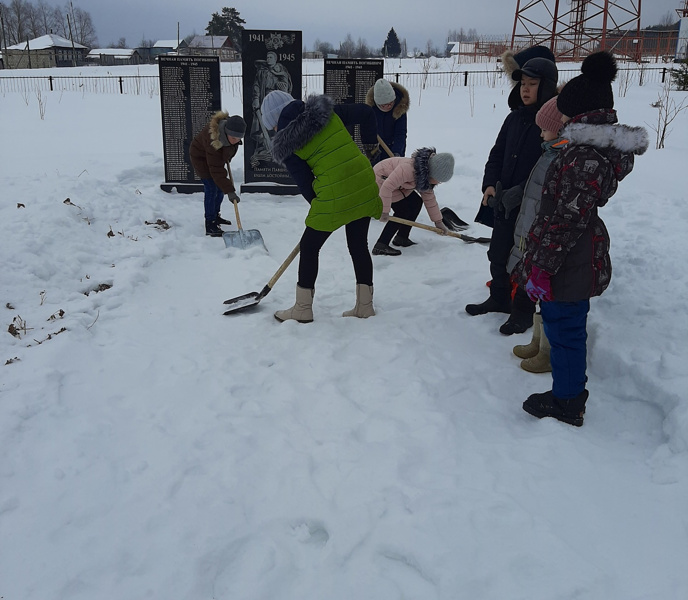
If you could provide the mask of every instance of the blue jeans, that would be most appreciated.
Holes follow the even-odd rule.
[[[590,304],[589,299],[573,302],[540,302],[543,321],[544,331],[551,346],[550,361],[551,361],[553,382],[552,389],[554,396],[560,399],[571,399],[583,392],[587,380],[586,373],[586,348],[587,336],[586,325]]]
[[[206,223],[214,221],[218,216],[220,212],[220,207],[224,197],[224,193],[222,191],[215,183],[212,179],[201,179],[204,187],[204,210]]]

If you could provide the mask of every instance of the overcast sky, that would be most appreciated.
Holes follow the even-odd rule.
[[[227,0],[73,0],[73,4],[91,13],[100,45],[104,47],[124,37],[131,48],[137,46],[142,39],[176,39],[178,21],[181,38],[193,33],[203,34],[213,12],[220,12],[224,6],[236,7],[247,29],[301,30],[304,44],[310,50],[316,39],[329,42],[336,48],[349,32],[356,42],[360,36],[372,47],[381,47],[390,28],[394,27],[400,39],[406,38],[409,50],[415,47],[424,48],[429,39],[442,48],[449,30],[476,29],[480,35],[510,35],[513,27],[517,0],[439,0],[404,2],[397,0],[343,0],[334,2],[306,0],[255,0],[241,4]],[[642,5],[641,26],[655,25],[669,12],[677,18],[675,9],[684,4],[682,0],[646,0]],[[639,0],[616,0],[621,8],[637,6]],[[545,0],[541,7],[554,7],[555,0]],[[541,19],[535,6],[528,15]],[[568,6],[568,0],[559,3]]]

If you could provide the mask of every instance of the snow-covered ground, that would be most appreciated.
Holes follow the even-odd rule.
[[[505,315],[467,316],[464,305],[487,298],[487,248],[419,230],[411,236],[419,243],[398,257],[374,257],[376,317],[364,321],[340,317],[354,303],[354,277],[341,230],[323,247],[312,324],[278,323],[271,314],[293,302],[297,265],[292,265],[256,309],[223,317],[223,300],[262,288],[300,238],[308,206],[302,198],[245,194],[240,205],[243,226],[261,231],[268,249],[234,250],[204,235],[202,195],[164,194],[160,100],[154,95],[8,93],[0,97],[0,291],[0,597],[9,600],[97,599],[264,600],[526,599],[531,600],[665,600],[688,598],[688,316],[686,153],[688,149],[688,112],[680,114],[663,150],[650,149],[602,212],[612,238],[613,280],[605,295],[591,302],[588,355],[590,400],[582,429],[527,415],[520,406],[529,394],[550,389],[551,376],[525,373],[510,348],[531,338],[498,334]],[[440,201],[471,223],[478,206],[483,165],[506,112],[507,82],[495,86],[411,89],[408,150],[429,144],[456,156],[455,178],[437,188]],[[655,124],[660,83],[616,91],[620,121],[633,125]],[[224,108],[239,112],[239,95],[222,99]],[[243,181],[242,155],[233,162],[235,179]],[[468,234],[489,235],[487,228],[474,224]],[[371,243],[382,227],[373,222]]]

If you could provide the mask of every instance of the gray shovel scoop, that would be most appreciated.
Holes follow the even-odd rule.
[[[233,200],[238,231],[227,231],[222,236],[226,246],[235,248],[244,249],[255,246],[262,246],[267,251],[264,241],[260,232],[256,229],[244,230],[242,227],[238,209],[238,202]]]

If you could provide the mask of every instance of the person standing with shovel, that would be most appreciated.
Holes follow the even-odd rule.
[[[345,226],[347,245],[352,259],[356,280],[356,302],[354,308],[342,315],[365,318],[375,315],[373,304],[373,265],[367,243],[370,218],[380,218],[382,206],[373,170],[369,161],[361,152],[347,130],[345,124],[335,111],[332,99],[324,95],[312,95],[303,102],[282,91],[277,90],[269,93],[262,102],[261,109],[264,124],[277,132],[273,138],[272,155],[276,163],[284,165],[297,184],[301,193],[310,204],[305,230],[300,241],[300,260],[295,304],[291,308],[275,312],[275,318],[280,321],[293,320],[303,323],[313,322],[312,307],[319,264],[319,251],[334,230]]]
[[[220,216],[220,207],[226,193],[229,200],[239,202],[229,168],[229,163],[236,154],[246,131],[246,123],[240,115],[229,116],[226,111],[217,111],[209,122],[194,138],[189,149],[190,160],[194,169],[204,186],[205,234],[212,237],[222,237],[224,232],[219,226],[222,224],[228,225],[232,222],[224,219]]]

